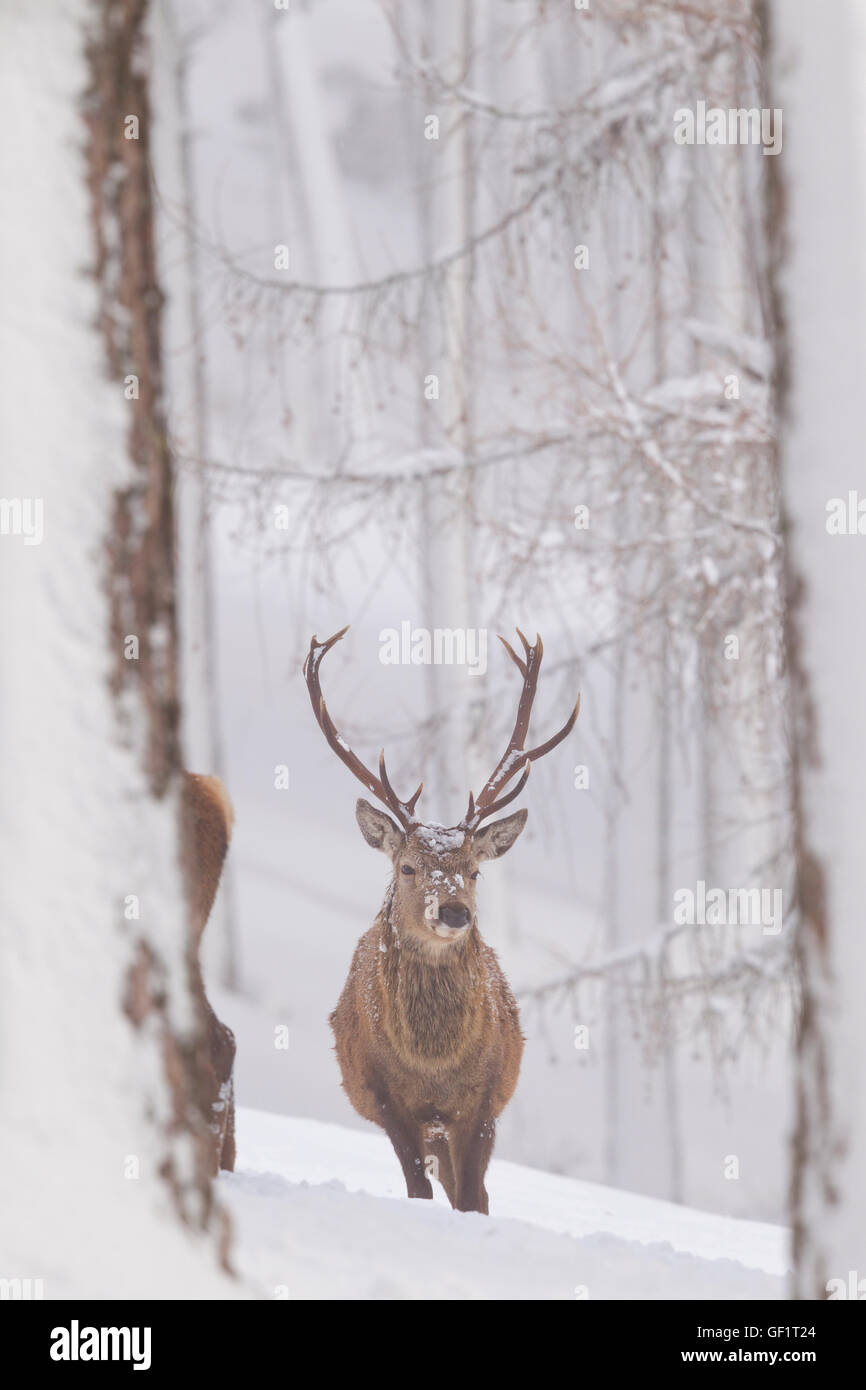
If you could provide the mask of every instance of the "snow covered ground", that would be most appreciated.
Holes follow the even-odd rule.
[[[453,1213],[440,1189],[432,1203],[406,1200],[398,1164],[385,1136],[315,1121],[243,1109],[238,1112],[238,1171],[220,1176],[220,1192],[235,1216],[237,1270],[262,1296],[282,1298],[414,1299],[777,1299],[785,1297],[789,1234],[781,1227],[732,1219],[494,1159],[488,1174],[492,1216]]]
[[[364,843],[354,819],[354,791],[323,741],[311,740],[301,718],[309,715],[309,700],[299,675],[282,698],[256,708],[255,647],[236,638],[233,656],[249,687],[228,744],[239,752],[226,774],[238,817],[230,856],[240,928],[241,995],[219,988],[213,966],[205,974],[212,1004],[237,1037],[236,1094],[244,1107],[363,1128],[341,1089],[328,1017],[340,994],[358,937],[371,923],[384,895],[388,863]],[[718,1091],[712,1065],[696,1039],[680,1059],[684,1139],[685,1198],[693,1205],[738,1219],[780,1220],[787,1177],[788,1087],[781,1036],[773,1053],[747,1049],[738,1062],[732,1098]],[[564,1001],[542,1018],[538,1010],[522,1005],[526,1045],[517,1092],[501,1118],[496,1153],[519,1163],[581,1179],[604,1181],[603,1019],[593,1013],[587,1018]],[[530,803],[530,819],[517,857],[491,866],[479,887],[482,932],[498,954],[515,992],[561,975],[568,964],[589,958],[597,947],[595,912],[577,893],[566,899],[551,890],[552,864],[545,852],[538,805]],[[648,1067],[635,1081],[629,1167],[621,1186],[653,1196],[668,1196],[658,1176],[664,1136],[647,1126],[649,1107],[661,1110],[659,1072]],[[265,729],[292,768],[293,792],[274,791],[271,766],[256,741]],[[505,873],[512,921],[500,921],[491,909],[491,879]],[[577,1021],[593,1023],[594,1046],[582,1052],[573,1045]],[[725,1169],[730,1154],[739,1157],[739,1178],[729,1181]],[[275,1045],[276,1029],[290,1032],[288,1049]],[[211,925],[205,936],[205,957],[217,940]],[[281,744],[278,731],[285,720],[288,730]]]

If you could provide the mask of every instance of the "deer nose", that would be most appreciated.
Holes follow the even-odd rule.
[[[466,927],[470,917],[469,909],[464,904],[452,903],[440,907],[439,920],[447,926],[454,928]]]

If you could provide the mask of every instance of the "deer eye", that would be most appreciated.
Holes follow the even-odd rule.
[[[480,875],[480,871],[476,870],[471,873],[470,878],[475,881]]]
[[[401,872],[406,875],[414,875],[415,871],[414,868],[407,864],[403,864],[401,868]]]

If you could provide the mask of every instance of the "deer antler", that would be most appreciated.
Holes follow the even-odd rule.
[[[571,732],[577,719],[580,703],[579,695],[573,711],[562,728],[542,745],[526,750],[525,744],[543,656],[543,642],[538,634],[534,645],[530,645],[518,627],[517,631],[524,649],[525,660],[521,659],[503,637],[499,639],[523,676],[523,686],[519,701],[514,727],[504,754],[482,789],[477,801],[470,792],[467,812],[460,824],[461,829],[473,832],[484,818],[501,809],[515,799],[526,784],[533,763],[551,751]],[[521,768],[523,773],[516,786],[504,795],[499,795]]]
[[[369,791],[391,810],[406,831],[418,823],[414,816],[415,807],[423,787],[423,782],[408,801],[404,802],[398,798],[388,778],[385,763],[384,750],[380,751],[378,777],[365,766],[341,736],[328,713],[319,680],[319,669],[324,656],[345,635],[348,625],[321,644],[313,635],[303,670],[314,713],[320,727],[332,749]]]

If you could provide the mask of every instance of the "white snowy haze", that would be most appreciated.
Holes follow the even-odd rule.
[[[756,91],[754,63],[713,25],[696,34],[674,12],[625,45],[620,24],[486,4],[425,7],[325,0],[284,13],[254,3],[182,13],[199,293],[197,340],[207,378],[203,445],[191,415],[178,409],[175,441],[193,479],[205,454],[221,753],[238,820],[229,887],[235,945],[210,940],[213,975],[235,980],[217,1002],[239,1037],[238,1088],[243,1102],[262,1109],[361,1126],[341,1091],[327,1023],[357,938],[379,909],[386,868],[361,840],[352,812],[358,788],[317,732],[299,670],[310,639],[352,624],[325,674],[330,709],[355,746],[373,758],[383,743],[401,786],[425,779],[424,814],[452,824],[501,751],[516,702],[515,680],[494,633],[543,632],[548,669],[532,727],[552,731],[582,689],[576,733],[535,772],[524,798],[531,820],[517,852],[485,873],[480,922],[520,994],[589,972],[579,983],[523,1003],[528,1042],[519,1089],[498,1130],[501,1156],[737,1215],[781,1221],[786,1204],[790,1022],[785,960],[788,920],[777,937],[758,924],[675,931],[674,892],[697,887],[788,889],[775,640],[775,503],[767,469],[764,325],[754,262],[761,151],[677,148],[672,113],[706,80],[710,92]],[[381,631],[412,626],[483,629],[491,635],[484,675],[379,662]],[[167,265],[183,253],[184,217],[168,199],[161,236]],[[739,665],[723,652],[728,631],[741,634]],[[574,269],[576,244],[590,245],[590,269]],[[436,270],[476,237],[474,256]],[[189,355],[186,323],[175,344],[180,367]],[[273,1046],[279,1025],[291,1032],[287,1052]],[[428,114],[439,119],[438,140],[424,138]],[[193,708],[187,723],[205,723],[215,712]],[[575,525],[581,504],[592,512],[588,531]],[[726,400],[725,379],[734,373],[740,396]]]
[[[44,1277],[51,1296],[467,1298],[817,1298],[839,1260],[857,1265],[856,1172],[864,1134],[854,1016],[864,958],[849,929],[857,898],[859,757],[818,756],[836,725],[854,743],[863,706],[845,689],[860,538],[827,536],[823,498],[856,489],[856,451],[813,316],[848,364],[847,394],[856,395],[860,322],[825,306],[862,298],[862,138],[851,237],[840,236],[818,292],[809,290],[809,257],[836,189],[804,127],[828,83],[863,124],[862,24],[847,0],[839,36],[810,48],[780,3],[512,0],[150,0],[139,23],[106,0],[47,7],[0,3],[3,139],[0,569],[1,937],[0,1104],[17,1141],[4,1146],[0,1278]],[[477,921],[517,996],[526,1043],[517,1091],[498,1122],[488,1217],[405,1199],[399,1164],[382,1132],[357,1116],[342,1088],[328,1018],[389,883],[390,865],[363,840],[354,813],[361,788],[319,731],[301,669],[311,643],[349,627],[320,670],[339,735],[406,796],[424,779],[418,814],[440,828],[455,826],[508,745],[521,682],[498,637],[543,636],[544,659],[528,738],[543,744],[581,701],[571,734],[536,764],[520,797],[528,827],[505,860],[483,863]],[[238,1168],[209,1181],[182,1079],[198,1039],[176,839],[181,768],[222,777],[234,807],[234,837],[202,950],[209,1002],[237,1038]],[[147,141],[132,152],[120,143],[102,43],[133,28],[119,91],[138,95]],[[469,661],[417,660],[419,632],[465,638]],[[133,613],[150,659],[130,677],[116,651]],[[833,469],[815,478],[827,399],[833,399]],[[29,544],[22,498],[44,498],[44,536]],[[733,113],[724,138],[705,140],[707,110]],[[837,1151],[844,1154],[844,1199],[832,1207]],[[154,283],[128,290],[153,247]],[[780,107],[772,150],[759,116]],[[117,1177],[132,1157],[140,1186]]]

